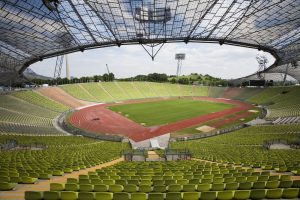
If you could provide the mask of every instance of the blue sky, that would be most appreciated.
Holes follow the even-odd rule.
[[[186,53],[186,60],[183,61],[182,74],[198,73],[205,74],[228,79],[231,78],[236,78],[254,73],[259,68],[255,57],[258,53],[263,54],[267,57],[269,61],[268,66],[274,62],[274,58],[270,54],[247,48],[226,45],[210,44],[176,43],[174,44],[166,44],[158,54],[153,62],[150,57],[143,49],[140,45],[133,45],[117,47],[109,47],[100,49],[88,50],[84,52],[73,53],[68,55],[69,64],[71,69],[70,74],[75,77],[99,75],[106,73],[106,64],[108,64],[110,71],[114,73],[117,78],[121,78],[133,76],[140,74],[146,74],[155,72],[159,73],[176,74],[177,61],[175,59],[175,53]],[[53,76],[56,58],[51,58],[34,64],[29,67],[37,73],[48,76]],[[62,77],[65,77],[65,67],[62,72]]]

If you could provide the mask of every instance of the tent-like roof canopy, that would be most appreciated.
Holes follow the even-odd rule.
[[[105,47],[116,45],[176,42],[216,42],[260,49],[269,52],[276,58],[276,62],[267,70],[273,73],[285,72],[300,81],[300,68],[297,64],[300,59],[300,0],[0,0],[0,80],[10,79],[19,75],[31,64],[42,59],[77,51],[82,51],[87,49]]]

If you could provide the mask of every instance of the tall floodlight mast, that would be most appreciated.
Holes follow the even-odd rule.
[[[177,60],[177,70],[176,74],[177,76],[177,80],[178,80],[181,73],[182,63],[183,60],[185,60],[185,54],[183,53],[178,53],[176,54],[175,55],[175,60]]]
[[[60,78],[61,74],[61,70],[63,65],[64,56],[62,55],[63,56],[58,56],[56,59],[56,63],[54,73],[54,79],[59,78]]]
[[[265,75],[264,72],[266,68],[266,64],[268,63],[268,59],[263,55],[258,54],[256,57],[256,59],[258,63],[259,67],[257,72],[257,76],[258,78],[263,80],[265,79]]]
[[[66,77],[69,81],[70,79],[70,69],[67,55],[65,55],[66,61]]]

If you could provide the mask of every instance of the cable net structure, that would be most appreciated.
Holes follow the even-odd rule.
[[[228,44],[259,49],[270,53],[276,58],[276,62],[264,71],[267,73],[286,73],[300,81],[300,67],[297,67],[300,59],[300,0],[171,0],[0,0],[0,82],[16,80],[22,77],[22,72],[30,65],[40,60],[73,52],[96,48],[134,44],[159,44],[175,42],[214,42],[222,44]]]

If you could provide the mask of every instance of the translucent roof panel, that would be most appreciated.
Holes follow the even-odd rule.
[[[260,49],[272,53],[276,58],[276,63],[266,70],[272,73],[288,72],[293,77],[300,81],[300,68],[290,63],[297,63],[300,59],[300,0],[187,0],[21,0],[1,0],[0,5],[0,65],[1,71],[10,71],[17,76],[21,74],[29,65],[42,59],[92,48],[105,47],[126,44],[141,44],[175,42],[216,42]],[[283,70],[289,65],[294,66],[289,70]],[[0,73],[0,81],[5,78]]]

